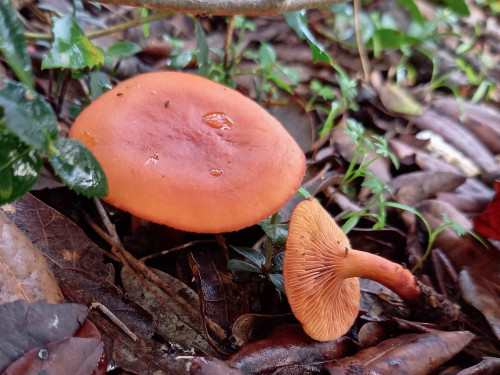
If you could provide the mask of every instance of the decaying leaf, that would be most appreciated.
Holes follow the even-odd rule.
[[[0,302],[8,302],[20,299],[24,299],[30,302],[42,301],[50,303],[60,303],[65,301],[53,275],[42,253],[32,243],[4,214],[2,210],[8,210],[8,206],[4,206],[0,212],[0,278],[1,282],[0,293]]]
[[[475,217],[473,221],[474,223],[474,230],[479,234],[486,237],[498,240],[500,240],[500,181],[494,181],[494,187],[496,191],[495,197],[493,199],[482,213]]]
[[[362,350],[351,357],[347,357],[339,360],[335,363],[326,365],[331,375],[351,373],[362,375],[394,375],[403,373],[407,375],[426,375],[443,363],[451,358],[466,346],[475,335],[467,331],[446,332],[438,331],[434,333],[422,334],[406,334],[392,339],[386,340],[376,346]]]

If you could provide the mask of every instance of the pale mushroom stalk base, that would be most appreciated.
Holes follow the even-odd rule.
[[[385,286],[397,294],[403,299],[407,301],[413,301],[419,298],[421,291],[411,272],[400,265],[381,257],[367,252],[356,250],[349,250],[345,256],[346,260],[343,265],[342,273],[345,278],[356,277],[360,277],[373,280]]]

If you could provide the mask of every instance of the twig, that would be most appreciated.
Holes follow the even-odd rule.
[[[171,252],[181,250],[196,245],[196,244],[211,243],[215,242],[215,240],[195,240],[169,249],[163,250],[159,252],[145,256],[139,259],[140,261],[144,262],[147,260],[163,255],[167,254]]]
[[[360,18],[361,12],[361,7],[360,0],[353,0],[354,10],[354,21],[356,34],[356,38],[357,46],[364,74],[364,78],[366,82],[370,82],[371,70],[370,63],[367,54],[362,38],[362,33],[361,16]]]
[[[137,336],[114,314],[105,306],[102,304],[98,302],[92,302],[90,309],[97,309],[100,311],[107,317],[115,324],[128,336],[134,341],[138,341],[139,340]]]
[[[230,49],[236,18],[234,14],[227,25],[227,28],[225,36],[224,45],[224,51],[223,66],[226,71],[228,68]]]
[[[85,36],[89,39],[93,39],[112,34],[118,32],[126,30],[133,27],[139,26],[152,21],[161,19],[169,17],[173,15],[174,13],[170,11],[161,11],[139,19],[136,19],[126,22],[101,30],[89,33]],[[33,33],[26,32],[25,37],[29,40],[43,40],[52,41],[55,37],[51,34],[47,34]]]

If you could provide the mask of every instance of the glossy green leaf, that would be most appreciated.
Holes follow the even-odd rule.
[[[201,24],[199,20],[196,18],[194,19],[195,25],[196,52],[197,58],[197,62],[199,70],[201,75],[206,76],[208,75],[209,65],[210,60],[209,59],[209,51],[205,33]]]
[[[120,57],[126,57],[131,56],[141,51],[142,49],[138,44],[128,41],[120,41],[110,46],[107,51],[107,55],[111,56]]]
[[[425,21],[425,19],[420,11],[420,10],[414,0],[399,0],[399,2],[405,6],[408,10],[413,19],[422,25]]]
[[[309,29],[307,23],[307,19],[298,10],[293,12],[285,13],[284,17],[289,27],[294,30],[298,37],[303,40],[306,39],[310,47],[313,57],[313,62],[322,61],[331,64],[332,60],[325,48],[314,36]]]
[[[182,69],[186,67],[193,59],[193,51],[189,51],[189,50],[186,51],[174,50],[171,55],[171,56],[169,60],[169,66],[175,69]]]
[[[259,49],[259,62],[262,67],[271,67],[276,61],[276,54],[273,48],[269,43],[261,42]]]
[[[38,150],[44,151],[48,151],[49,145],[51,141],[56,139],[58,131],[57,123],[57,119],[51,107],[42,96],[35,92],[32,93],[24,84],[7,80],[6,79],[4,88],[0,92],[0,106],[4,107],[5,117],[5,124],[8,129],[26,143]]]
[[[282,272],[283,268],[283,263],[284,259],[285,251],[282,251],[272,258],[271,264],[271,268],[270,273],[275,273]]]
[[[401,31],[394,29],[386,28],[382,28],[375,31],[372,37],[372,41],[374,53],[375,57],[378,57],[381,53],[383,51],[391,48],[395,49],[399,49],[406,41],[406,35]]]
[[[80,142],[73,139],[63,138],[59,138],[53,145],[55,150],[50,153],[49,159],[55,172],[63,181],[67,185],[76,192],[89,197],[101,197],[107,195],[108,191],[107,179],[99,163],[88,149]]]
[[[262,269],[248,262],[234,259],[230,259],[227,264],[227,268],[234,271],[241,271],[257,273],[262,273]]]
[[[42,166],[42,161],[40,153],[21,141],[18,137],[13,134],[4,126],[0,124],[0,205],[14,200],[21,197],[30,190],[37,180]]]
[[[259,225],[271,240],[273,244],[279,247],[284,246],[288,235],[288,224],[272,224],[269,218],[260,222]]]
[[[92,44],[78,25],[73,17],[69,16],[64,16],[63,18],[55,19],[53,27],[54,41],[48,53],[42,57],[42,69],[53,68],[68,68],[72,70],[79,70],[87,68],[91,69],[96,66],[101,66],[104,62],[104,57],[100,50]]]
[[[254,249],[246,247],[239,247],[231,246],[232,249],[237,252],[241,255],[245,257],[258,267],[260,268],[264,266],[266,260],[264,255],[262,254],[258,251]]]
[[[269,278],[274,285],[280,292],[285,293],[284,287],[284,283],[282,274],[275,273],[271,273],[270,275],[269,273]]]
[[[26,39],[23,33],[23,28],[22,24],[18,18],[11,1],[7,0],[0,0],[0,49],[10,67],[18,79],[31,89],[34,89],[34,77],[32,71],[31,61],[27,51],[27,44]]]

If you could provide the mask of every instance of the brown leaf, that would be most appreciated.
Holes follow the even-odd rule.
[[[107,367],[107,361],[103,344],[98,338],[87,338],[71,337],[63,340],[45,345],[39,348],[33,349],[10,365],[2,375],[37,375],[42,373],[53,375],[65,375],[69,374],[80,375],[105,375]]]
[[[500,358],[490,357],[485,357],[481,362],[473,366],[459,372],[457,375],[495,375],[500,373]]]
[[[434,333],[422,334],[407,334],[384,341],[376,346],[362,350],[353,356],[341,359],[335,363],[326,366],[331,374],[338,374],[355,373],[361,375],[390,375],[394,374],[421,375],[426,375],[443,363],[450,359],[468,344],[474,335],[466,331],[444,332],[439,331]]]
[[[7,210],[9,206],[3,206],[0,212],[0,278],[1,282],[0,295],[0,302],[8,302],[20,299],[24,299],[30,302],[42,301],[50,303],[59,303],[64,302],[64,298],[50,269],[42,253],[32,243],[5,215],[2,210]]]
[[[499,168],[494,158],[494,156],[475,135],[462,125],[442,115],[431,109],[427,109],[422,115],[415,119],[415,125],[421,129],[430,130],[441,136],[458,150],[462,152],[477,164],[483,170],[488,173],[494,174],[499,172]]]
[[[237,369],[230,367],[227,362],[214,358],[194,357],[196,358],[191,359],[185,367],[189,369],[189,373],[193,375],[244,375],[245,373]]]
[[[121,278],[125,289],[131,299],[139,303],[150,311],[157,324],[157,331],[167,340],[180,345],[187,350],[193,347],[198,349],[208,354],[216,356],[218,355],[210,343],[206,339],[205,333],[200,314],[197,320],[193,320],[177,302],[171,298],[147,280],[140,278],[127,267],[123,267],[121,274]],[[199,309],[198,295],[186,285],[168,274],[155,269],[154,272],[168,284],[176,293],[181,295],[196,308]]]
[[[0,305],[0,349],[0,372],[14,360],[30,350],[58,340],[72,336],[79,328],[87,316],[88,310],[85,306],[77,304],[57,304],[35,303],[31,304],[24,300],[16,301]]]
[[[10,220],[45,254],[50,266],[56,264],[60,267],[76,267],[106,278],[110,281],[114,281],[114,270],[111,264],[104,264],[101,250],[96,246],[76,224],[60,213],[29,194],[26,194],[23,198],[19,199],[12,204],[13,209],[6,213]]]
[[[484,315],[496,337],[500,340],[500,312],[499,308],[500,300],[500,274],[486,274],[484,269],[480,270],[470,270],[467,266],[460,272],[459,283],[462,296],[466,302],[470,304],[480,311]]]
[[[300,326],[296,325],[284,325],[275,327],[271,334],[268,338],[252,342],[245,345],[236,353],[231,356],[228,360],[230,364],[242,370],[246,373],[259,374],[268,374],[281,369],[282,371],[290,367],[302,366],[306,369],[309,365],[320,372],[321,366],[324,362],[335,360],[353,352],[355,344],[349,339],[344,337],[334,341],[324,342],[319,342],[315,341],[306,335]]]

